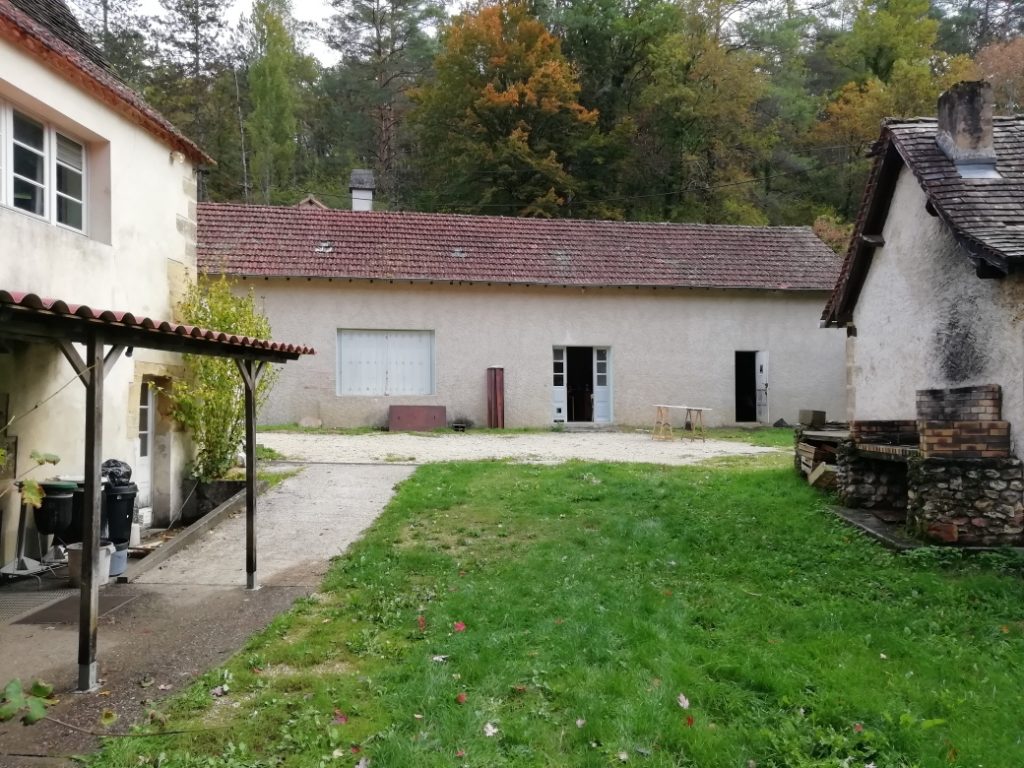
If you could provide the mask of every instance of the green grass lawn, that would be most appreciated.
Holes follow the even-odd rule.
[[[894,555],[854,534],[826,513],[824,500],[794,476],[786,458],[682,468],[574,463],[553,467],[488,462],[420,467],[365,538],[335,563],[320,592],[277,620],[232,660],[167,705],[168,727],[197,733],[111,740],[91,765],[171,768],[283,766],[462,766],[686,766],[694,768],[1007,767],[1023,765],[1024,589],[1016,564],[1004,557],[960,558],[923,549],[912,557]],[[226,683],[225,696],[210,693]]]
[[[794,429],[790,427],[783,428],[769,427],[744,428],[739,427],[716,427],[707,430],[707,437],[720,440],[743,442],[765,447],[780,447],[792,450],[794,446]]]

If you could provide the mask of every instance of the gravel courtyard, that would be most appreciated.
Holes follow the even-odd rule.
[[[779,450],[730,441],[677,439],[672,441],[654,441],[649,432],[550,432],[498,434],[494,433],[371,433],[358,435],[275,432],[258,432],[257,441],[294,461],[352,464],[419,464],[448,461],[503,459],[529,463],[558,463],[573,459],[595,461],[656,463],[674,465],[691,464],[715,457],[771,453]]]

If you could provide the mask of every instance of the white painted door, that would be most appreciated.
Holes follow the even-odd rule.
[[[151,456],[153,447],[155,404],[154,392],[149,383],[144,381],[141,387],[139,406],[139,424],[137,457],[132,474],[132,481],[138,486],[138,508],[151,506],[152,467]]]
[[[756,416],[758,423],[769,424],[768,387],[768,351],[757,351],[755,357],[756,407]]]
[[[598,423],[611,423],[611,389],[610,350],[606,348],[594,348],[594,375],[593,398],[593,422]]]
[[[564,423],[567,419],[567,403],[566,374],[566,351],[564,347],[553,347],[552,422],[557,423]]]

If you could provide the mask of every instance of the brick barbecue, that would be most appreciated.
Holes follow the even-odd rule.
[[[916,420],[855,421],[850,424],[849,438],[836,448],[836,487],[844,506],[869,510],[888,520],[905,519],[908,528],[929,540],[959,545],[995,546],[1024,544],[1024,464],[1012,452],[1010,423],[1002,420],[1002,393],[998,384],[966,387],[921,390],[916,393]]]

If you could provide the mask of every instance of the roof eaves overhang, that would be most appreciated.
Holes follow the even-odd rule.
[[[469,279],[439,276],[435,277],[337,275],[281,274],[261,274],[220,270],[204,270],[203,273],[212,276],[227,276],[243,280],[294,280],[340,282],[380,283],[418,285],[429,285],[444,284],[451,285],[581,289],[635,289],[741,291],[781,293],[825,294],[831,293],[831,287],[823,287],[763,286],[716,284],[688,285],[665,283],[618,283],[596,282],[568,282],[513,280],[498,277],[487,279]]]
[[[27,51],[120,114],[162,140],[172,149],[180,151],[187,157],[198,164],[215,165],[216,161],[156,113],[151,107],[143,108],[125,95],[121,89],[130,90],[126,84],[116,88],[113,83],[120,83],[111,74],[99,71],[99,67],[89,60],[82,61],[81,56],[69,55],[71,48],[66,43],[47,40],[36,28],[37,24],[19,11],[0,0],[0,37]]]
[[[189,354],[278,363],[296,360],[301,356],[315,354],[315,350],[309,347],[275,342],[230,334],[118,312],[93,310],[87,306],[70,305],[58,300],[43,299],[33,294],[23,294],[0,290],[0,338],[37,342],[44,341],[85,343],[91,339],[98,338],[111,345]]]
[[[880,235],[886,221],[899,173],[905,162],[902,156],[893,145],[890,130],[883,128],[882,135],[877,145],[875,160],[862,200],[860,212],[851,239],[839,278],[821,318],[821,327],[843,327],[852,322],[854,308],[867,275],[873,255],[879,241],[873,236]]]

